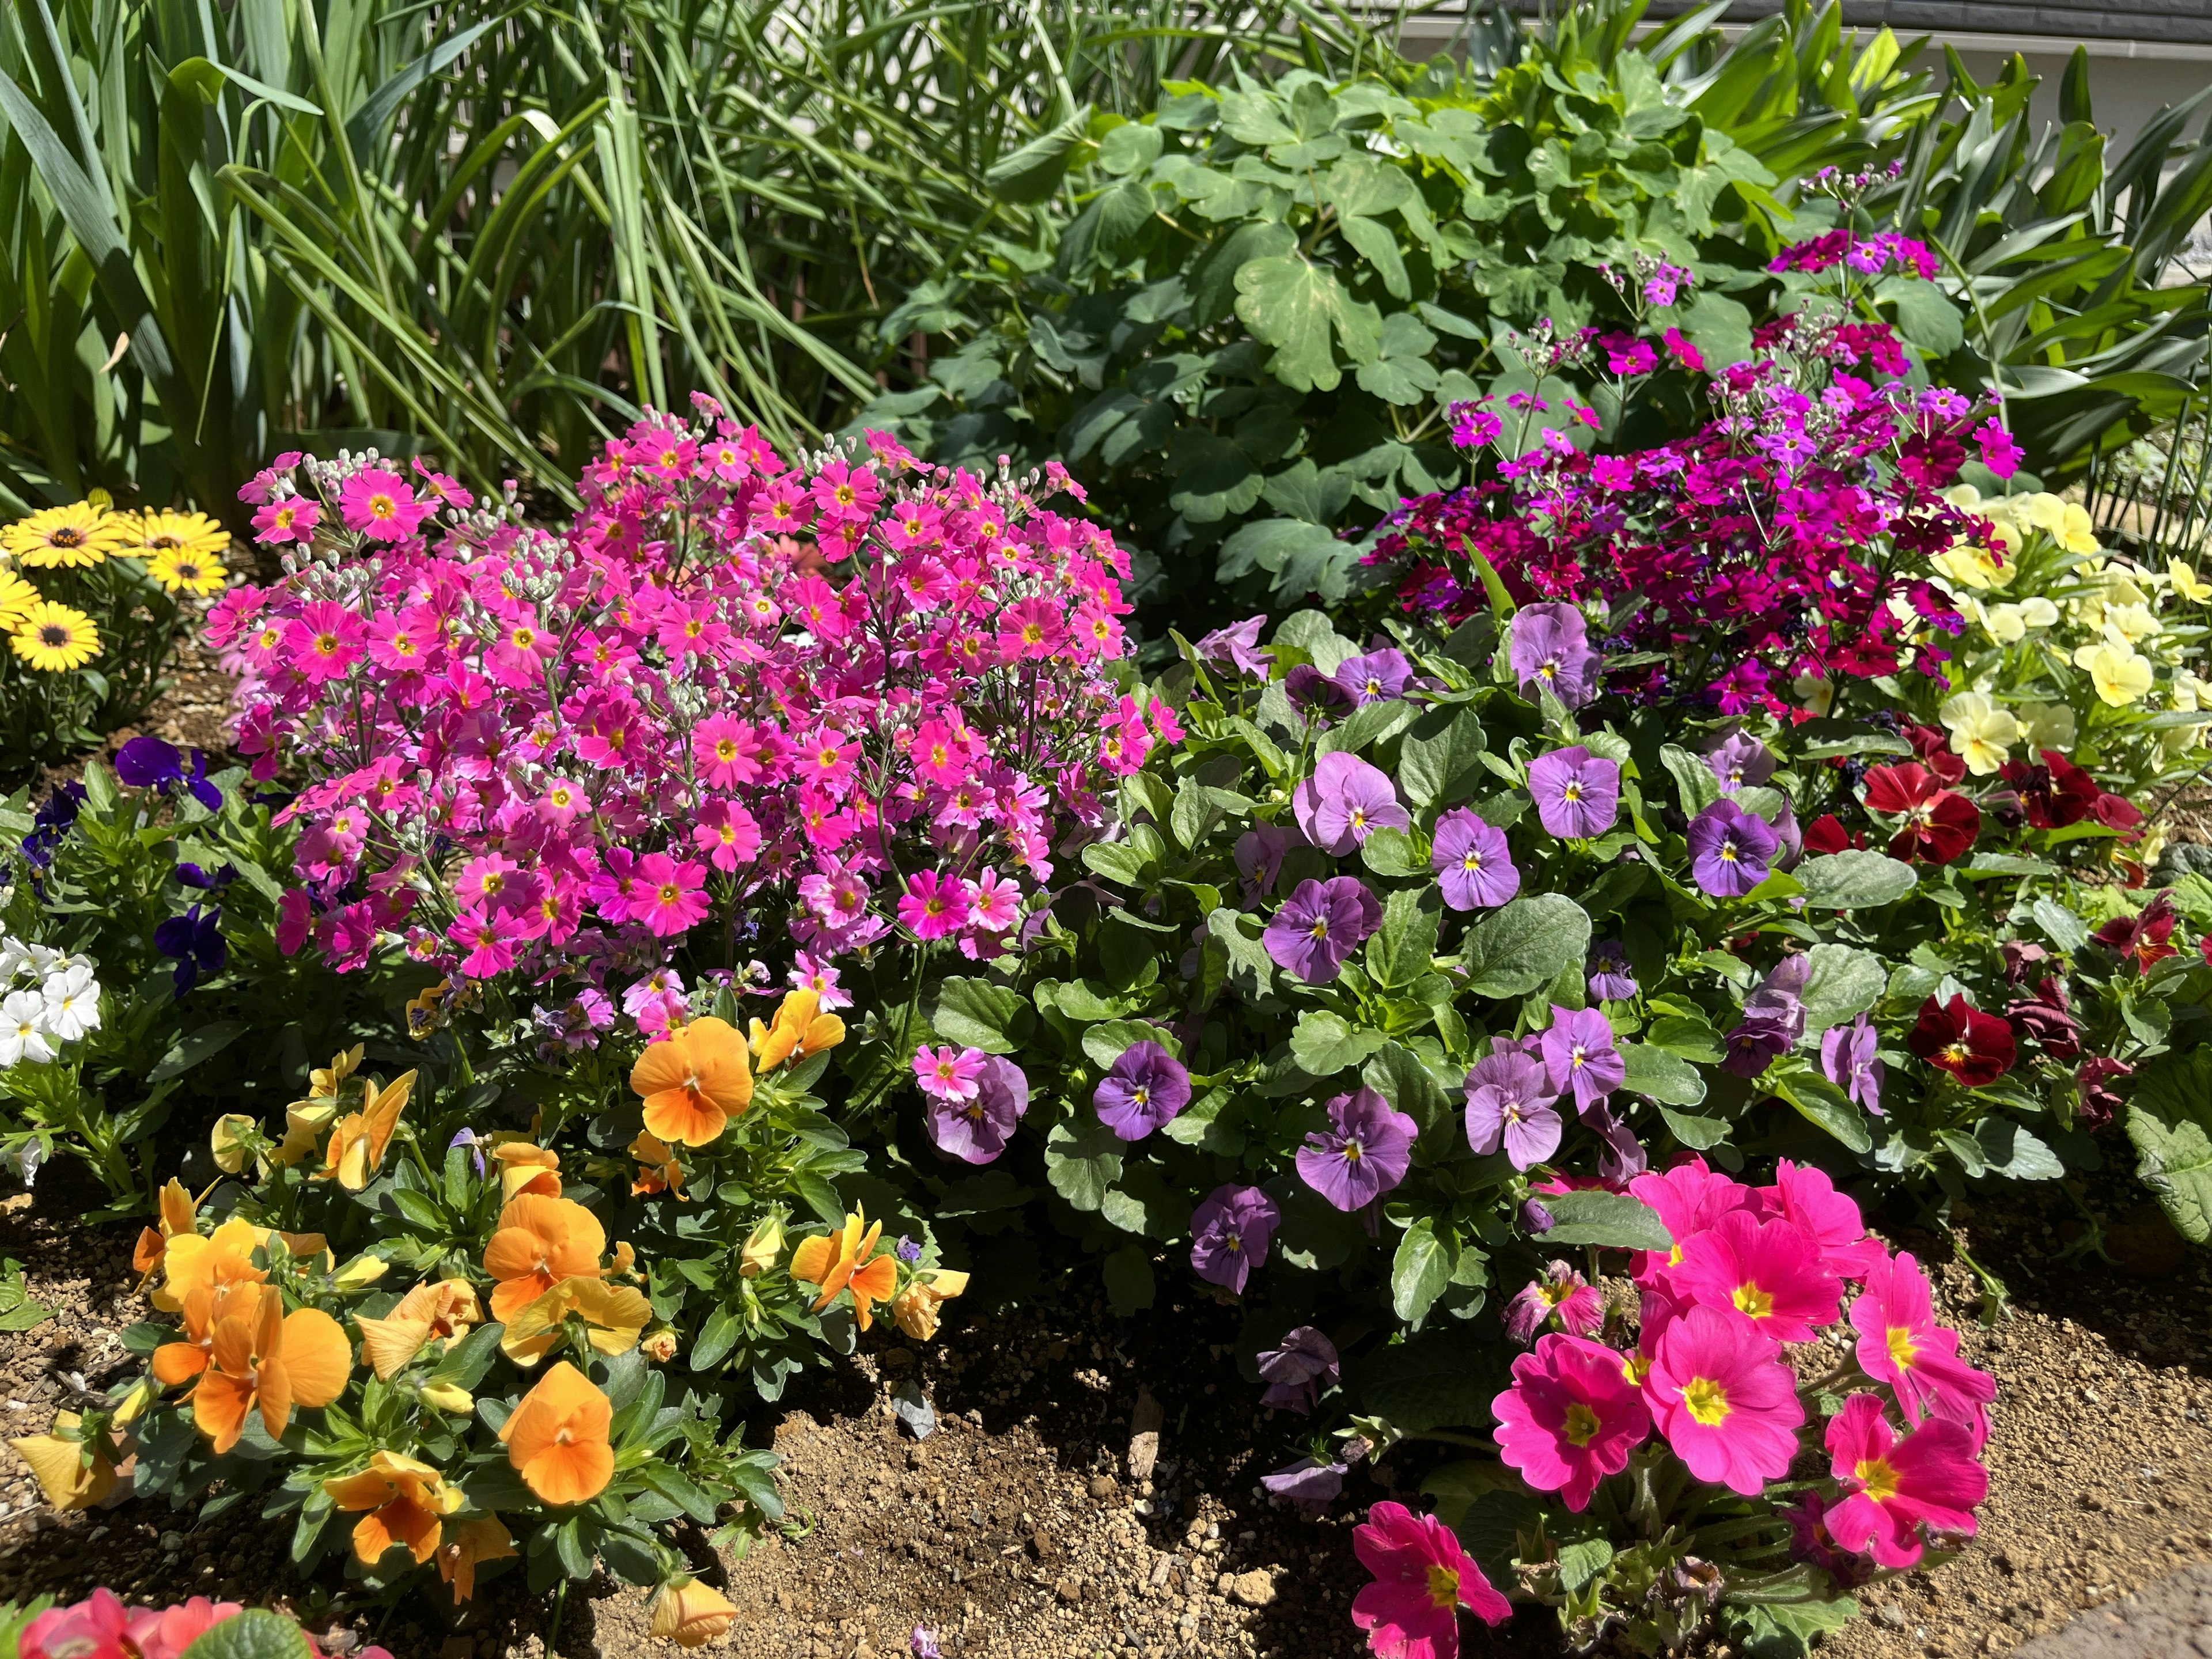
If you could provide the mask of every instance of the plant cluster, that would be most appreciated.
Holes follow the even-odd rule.
[[[47,1597],[24,1607],[0,1607],[0,1650],[19,1659],[326,1659],[320,1644],[294,1619],[277,1612],[197,1597],[165,1607],[129,1606],[104,1587],[79,1603],[55,1607]],[[359,1650],[358,1659],[392,1659],[386,1650],[374,1643]]]

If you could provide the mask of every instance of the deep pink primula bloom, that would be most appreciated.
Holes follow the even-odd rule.
[[[1746,1206],[1752,1201],[1752,1191],[1726,1175],[1710,1169],[1702,1158],[1693,1154],[1663,1172],[1654,1171],[1638,1176],[1628,1183],[1628,1192],[1653,1208],[1675,1242],[1668,1253],[1642,1252],[1632,1259],[1632,1274],[1638,1284],[1649,1287],[1671,1282],[1672,1269],[1681,1262],[1684,1243],[1728,1212]]]
[[[664,852],[647,854],[637,865],[637,889],[632,901],[632,917],[642,922],[657,936],[665,938],[679,935],[706,918],[712,903],[703,887],[707,866],[695,860],[679,861]]]
[[[143,1659],[180,1659],[197,1640],[210,1628],[243,1612],[242,1603],[210,1601],[207,1597],[194,1596],[185,1602],[165,1608],[145,1607],[131,1612],[127,1638]],[[39,1652],[26,1640],[21,1659],[41,1659]],[[49,1645],[45,1650],[45,1659],[64,1659],[64,1650]]]
[[[1820,1168],[1784,1158],[1778,1162],[1775,1185],[1752,1192],[1753,1207],[1762,1216],[1780,1216],[1793,1223],[1819,1247],[1825,1267],[1839,1279],[1859,1280],[1887,1256],[1882,1243],[1867,1237],[1861,1209],[1854,1200],[1836,1190],[1831,1177]]]
[[[1785,1475],[1797,1449],[1796,1432],[1806,1419],[1793,1373],[1781,1358],[1779,1347],[1741,1313],[1692,1305],[1664,1327],[1652,1352],[1644,1386],[1660,1428],[1673,1449],[1698,1480],[1726,1486],[1743,1497],[1759,1497],[1765,1483]]]
[[[521,932],[517,923],[501,913],[483,908],[464,909],[453,925],[447,935],[464,953],[458,966],[467,978],[489,979],[514,965],[515,943]]]
[[[717,798],[701,806],[693,836],[694,845],[707,854],[714,869],[728,874],[755,860],[761,848],[761,837],[757,823],[747,809],[734,802]]]
[[[808,783],[840,799],[851,787],[861,747],[835,726],[825,726],[815,732],[801,747],[800,776]]]
[[[1618,1352],[1582,1337],[1551,1334],[1512,1363],[1513,1384],[1492,1401],[1501,1458],[1537,1491],[1560,1492],[1570,1510],[1583,1511],[1600,1480],[1626,1468],[1631,1454],[1650,1433],[1651,1418],[1641,1390],[1626,1376]]]
[[[290,663],[310,684],[319,685],[345,677],[362,653],[367,629],[354,614],[333,601],[319,601],[301,606],[298,619],[289,624],[283,644]]]
[[[1511,1618],[1511,1605],[1492,1585],[1452,1532],[1432,1515],[1416,1516],[1401,1504],[1385,1501],[1371,1506],[1367,1521],[1354,1528],[1353,1548],[1358,1561],[1375,1578],[1354,1597],[1351,1616],[1356,1626],[1368,1632],[1370,1650],[1381,1659],[1455,1659],[1460,1650],[1459,1608],[1465,1605],[1491,1626]]]
[[[957,1051],[947,1044],[933,1049],[926,1045],[918,1048],[911,1064],[921,1090],[932,1098],[953,1102],[974,1100],[979,1092],[986,1057],[981,1050],[971,1048]]]
[[[130,1622],[128,1610],[111,1589],[100,1587],[82,1603],[48,1609],[30,1621],[21,1638],[21,1659],[125,1659],[126,1650],[123,1645]]]
[[[1960,1334],[1935,1321],[1931,1286],[1911,1254],[1900,1251],[1895,1258],[1877,1263],[1866,1274],[1866,1289],[1850,1309],[1850,1321],[1859,1334],[1855,1354],[1862,1370],[1892,1389],[1908,1422],[1917,1423],[1932,1414],[1966,1425],[1978,1448],[1986,1436],[1986,1406],[1996,1398],[1996,1379],[1959,1358]]]
[[[974,880],[965,884],[969,927],[980,933],[999,933],[1012,927],[1020,914],[1021,893],[1018,884],[1006,878],[994,870],[986,869]]]
[[[967,900],[959,879],[927,868],[908,878],[907,891],[897,902],[898,919],[923,943],[946,937],[962,929],[968,921]]]
[[[412,489],[400,476],[386,469],[372,467],[355,472],[341,488],[339,503],[341,516],[347,527],[371,540],[387,543],[402,543],[414,535],[425,517],[432,511],[432,503],[418,501]]]
[[[275,937],[280,953],[289,957],[296,954],[307,941],[312,920],[311,898],[306,889],[292,888],[285,890],[280,901]]]
[[[1886,1421],[1878,1396],[1863,1392],[1852,1396],[1828,1425],[1826,1438],[1834,1478],[1843,1483],[1846,1496],[1824,1516],[1830,1534],[1845,1549],[1870,1552],[1879,1566],[1902,1570],[1917,1565],[1923,1553],[1921,1528],[1971,1535],[1977,1530],[1973,1510],[1988,1497],[1989,1476],[1964,1425],[1942,1419],[1930,1419],[1900,1439]]]
[[[322,509],[319,501],[294,494],[273,498],[255,513],[252,520],[257,539],[272,545],[292,544],[305,545],[311,542],[320,520]]]
[[[1780,1218],[1761,1223],[1749,1210],[1739,1209],[1723,1215],[1682,1245],[1682,1260],[1671,1276],[1674,1288],[1700,1305],[1740,1311],[1777,1342],[1812,1340],[1820,1328],[1835,1322],[1839,1310],[1842,1283],[1825,1265],[1819,1246],[1793,1223]]]
[[[520,868],[516,861],[498,853],[487,853],[466,862],[455,885],[456,895],[461,905],[497,908],[504,902],[506,894]]]

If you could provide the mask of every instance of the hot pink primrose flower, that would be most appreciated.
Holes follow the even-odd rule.
[[[976,1099],[985,1070],[986,1057],[979,1048],[956,1050],[948,1045],[933,1050],[926,1045],[918,1048],[912,1063],[919,1085],[926,1095],[950,1103]]]
[[[1911,1253],[1901,1252],[1893,1260],[1879,1263],[1867,1276],[1865,1291],[1850,1308],[1850,1321],[1860,1334],[1855,1356],[1866,1375],[1890,1386],[1908,1422],[1918,1423],[1932,1414],[1966,1425],[1978,1449],[1986,1436],[1986,1405],[1996,1398],[1996,1378],[1959,1358],[1959,1333],[1935,1322],[1930,1284]]]
[[[1797,1447],[1796,1431],[1806,1419],[1793,1376],[1775,1344],[1743,1314],[1703,1306],[1691,1306],[1665,1326],[1652,1352],[1644,1388],[1662,1434],[1697,1480],[1724,1485],[1746,1498],[1759,1496],[1766,1481],[1785,1475]]]
[[[1779,1215],[1795,1224],[1818,1246],[1826,1271],[1843,1279],[1862,1279],[1887,1256],[1883,1244],[1866,1236],[1863,1216],[1856,1201],[1837,1192],[1826,1170],[1783,1159],[1778,1164],[1775,1187],[1753,1191],[1753,1206],[1761,1216]]]
[[[1352,1604],[1353,1624],[1369,1633],[1370,1650],[1382,1659],[1455,1659],[1460,1650],[1458,1610],[1464,1604],[1490,1626],[1500,1625],[1511,1616],[1510,1603],[1492,1586],[1454,1534],[1432,1515],[1415,1516],[1402,1504],[1386,1501],[1371,1506],[1368,1520],[1353,1530],[1354,1553],[1376,1580],[1359,1590]]]
[[[1760,1222],[1747,1209],[1724,1214],[1682,1245],[1682,1261],[1673,1274],[1673,1287],[1702,1306],[1733,1310],[1746,1316],[1765,1334],[1780,1343],[1810,1340],[1819,1327],[1835,1322],[1839,1310],[1841,1283],[1824,1267],[1818,1247],[1790,1220]]]
[[[922,870],[909,878],[907,894],[897,903],[898,920],[924,942],[946,937],[959,930],[967,919],[967,898],[958,880],[932,870]]]
[[[1626,1375],[1620,1353],[1599,1343],[1555,1333],[1543,1337],[1530,1353],[1521,1355],[1512,1363],[1513,1385],[1492,1401],[1501,1457],[1538,1491],[1559,1491],[1571,1510],[1582,1511],[1600,1480],[1625,1468],[1633,1450],[1649,1435],[1652,1419],[1641,1391]]]
[[[1749,1203],[1750,1191],[1727,1176],[1711,1170],[1701,1158],[1693,1156],[1663,1172],[1650,1172],[1636,1176],[1628,1185],[1629,1192],[1656,1212],[1676,1243],[1669,1253],[1642,1252],[1632,1260],[1633,1275],[1639,1285],[1656,1287],[1671,1282],[1671,1270],[1682,1261],[1685,1241],[1707,1228],[1722,1215]]]
[[[641,896],[633,896],[630,907],[632,918],[642,921],[656,936],[671,937],[681,934],[706,916],[710,906],[702,888],[706,867],[694,860],[678,861],[665,854],[654,853],[641,860],[636,870]]]
[[[1844,1484],[1846,1497],[1824,1517],[1831,1535],[1845,1549],[1869,1551],[1880,1566],[1901,1570],[1916,1565],[1922,1556],[1921,1528],[1972,1535],[1977,1528],[1973,1510],[1988,1495],[1989,1478],[1966,1427],[1955,1422],[1932,1418],[1900,1439],[1892,1431],[1876,1395],[1863,1393],[1852,1396],[1828,1425],[1826,1437],[1833,1476]]]
[[[428,505],[417,502],[412,488],[396,473],[373,465],[357,471],[346,480],[339,493],[339,509],[346,527],[374,542],[399,543],[411,538],[430,509]]]

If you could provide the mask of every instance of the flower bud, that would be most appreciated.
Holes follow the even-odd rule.
[[[647,1334],[641,1340],[640,1348],[648,1359],[665,1364],[674,1358],[678,1350],[678,1337],[673,1328],[663,1328]]]
[[[341,1290],[360,1290],[377,1283],[388,1271],[390,1263],[371,1254],[363,1254],[349,1262],[332,1275],[333,1286]]]
[[[740,1258],[740,1275],[748,1279],[757,1277],[775,1265],[784,1243],[782,1218],[772,1215],[757,1226],[742,1248]]]
[[[466,1415],[473,1412],[474,1401],[470,1393],[456,1385],[434,1382],[424,1385],[420,1391],[420,1396],[425,1403],[440,1411],[456,1416]]]
[[[688,1579],[663,1589],[654,1604],[651,1631],[655,1637],[672,1640],[685,1648],[698,1648],[726,1633],[734,1620],[736,1609],[730,1601],[710,1586]]]
[[[236,1175],[242,1172],[249,1153],[241,1138],[243,1133],[258,1133],[259,1124],[254,1117],[242,1114],[226,1114],[216,1119],[210,1130],[210,1149],[216,1166],[228,1174]]]

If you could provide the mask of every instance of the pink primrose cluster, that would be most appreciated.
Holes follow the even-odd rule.
[[[26,1627],[20,1640],[20,1659],[179,1659],[206,1631],[239,1615],[245,1609],[237,1602],[213,1602],[202,1596],[166,1608],[128,1607],[104,1587],[80,1603],[52,1608],[35,1616]],[[358,1659],[392,1659],[386,1649],[374,1645],[362,1649]],[[302,1632],[309,1654],[321,1659],[322,1651],[312,1634]]]
[[[779,909],[818,979],[822,963],[894,935],[997,954],[1053,868],[1058,838],[1096,832],[1102,787],[1180,734],[1169,711],[1118,693],[1127,561],[1107,532],[1040,505],[1071,484],[1056,465],[1026,479],[926,467],[883,434],[791,461],[698,398],[692,420],[649,414],[589,469],[584,512],[563,534],[526,526],[514,499],[481,509],[465,489],[416,464],[412,480],[379,462],[285,456],[247,487],[263,544],[283,550],[283,580],[227,594],[210,618],[209,640],[239,678],[239,741],[264,779],[287,765],[309,780],[284,814],[301,824],[300,889],[286,896],[281,944],[294,951],[310,935],[343,970],[359,967],[380,939],[467,981],[514,972],[534,981],[658,966],[696,929],[749,932],[751,917]],[[604,995],[571,1024],[586,1039],[607,1011]]]

